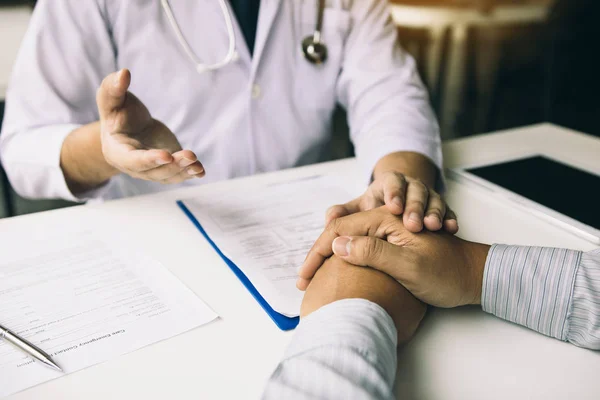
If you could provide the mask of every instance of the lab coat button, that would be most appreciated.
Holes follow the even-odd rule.
[[[255,83],[252,87],[252,91],[251,94],[253,99],[258,99],[261,95],[261,89],[260,85],[256,84]]]

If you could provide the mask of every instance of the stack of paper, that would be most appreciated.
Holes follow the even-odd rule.
[[[303,295],[295,286],[297,278],[297,269],[302,263],[308,251],[324,228],[326,210],[333,205],[347,202],[356,196],[358,187],[332,177],[312,176],[312,177],[272,184],[254,185],[251,191],[240,188],[217,191],[211,191],[209,195],[183,200],[185,206],[224,255],[240,269],[274,310],[288,317],[298,316]]]
[[[95,231],[61,232],[57,229],[51,229],[51,234],[36,235],[31,232],[0,234],[0,243],[14,243],[14,246],[3,246],[0,262],[0,324],[46,351],[67,374],[107,360],[192,329],[216,318],[216,314],[160,264],[131,249],[124,241]],[[40,383],[62,376],[62,374],[38,363],[5,341],[0,340],[0,398]]]

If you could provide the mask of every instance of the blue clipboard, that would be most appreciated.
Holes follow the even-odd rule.
[[[209,237],[199,222],[181,200],[176,202],[181,209],[206,239],[218,254],[226,263],[241,282],[266,312],[276,325],[282,330],[286,331],[295,329],[299,322],[299,317],[288,317],[275,311],[267,302],[241,270],[229,259],[223,254],[215,243]]]

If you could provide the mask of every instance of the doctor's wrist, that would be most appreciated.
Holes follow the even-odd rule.
[[[429,187],[433,188],[436,180],[437,170],[434,164],[425,156],[421,154],[413,152],[394,152],[382,157],[377,163],[373,171],[373,180],[376,180],[384,174],[389,172],[400,173],[406,176],[420,180]]]
[[[65,139],[61,147],[60,160],[60,164],[65,180],[70,191],[76,195],[93,189],[103,184],[114,176],[121,172],[110,165],[106,160],[103,154],[100,133],[100,122],[95,122],[83,126],[71,132]]]

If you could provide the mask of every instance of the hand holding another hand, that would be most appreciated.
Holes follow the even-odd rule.
[[[339,300],[354,298],[366,299],[379,305],[389,314],[394,322],[398,332],[398,343],[404,343],[412,337],[425,314],[426,307],[390,276],[376,270],[354,266],[334,255],[326,261],[316,274],[307,289],[301,306],[301,317],[304,317],[322,307]]]
[[[484,268],[489,246],[465,241],[445,232],[434,233],[426,232],[415,234],[405,229],[402,219],[388,211],[385,206],[369,211],[351,215],[332,221],[314,244],[299,272],[298,288],[304,291],[315,274],[328,257],[334,254],[351,264],[377,269],[393,277],[421,301],[439,307],[454,307],[462,305],[480,303]]]
[[[429,188],[421,181],[397,172],[386,172],[381,174],[379,178],[374,180],[363,195],[345,204],[331,207],[326,213],[326,223],[328,224],[334,219],[384,206],[394,215],[399,215],[403,214],[402,219],[405,227],[408,231],[416,233],[425,229],[431,231],[437,231],[442,229],[453,234],[458,231],[457,217],[444,200],[437,192]]]

